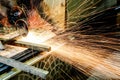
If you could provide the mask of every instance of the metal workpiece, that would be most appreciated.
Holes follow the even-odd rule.
[[[36,50],[40,50],[49,52],[51,49],[51,47],[46,45],[34,43],[30,42],[20,41],[15,41],[16,44],[20,44],[32,49]]]
[[[23,63],[10,58],[5,58],[7,57],[0,56],[0,62],[10,66],[18,69],[32,74],[40,77],[44,79],[45,79],[49,72],[45,70],[36,68],[37,67],[27,65]]]

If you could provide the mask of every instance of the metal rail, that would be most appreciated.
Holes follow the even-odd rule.
[[[13,59],[8,58],[1,56],[0,57],[0,62],[10,66],[21,70],[35,75],[40,77],[44,79],[45,79],[47,75],[49,72],[42,69],[39,69],[33,66],[30,66],[23,63],[15,60]]]

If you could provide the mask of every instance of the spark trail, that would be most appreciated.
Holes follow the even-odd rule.
[[[119,80],[120,78],[120,42],[119,38],[120,34],[119,29],[118,31],[102,33],[101,31],[99,34],[92,34],[92,31],[94,31],[94,29],[90,30],[90,34],[84,34],[80,32],[85,32],[89,31],[89,27],[92,28],[92,26],[88,26],[81,25],[77,26],[67,28],[69,29],[69,30],[63,33],[59,34],[58,33],[53,36],[53,34],[48,34],[49,36],[51,35],[52,37],[51,39],[45,40],[47,39],[42,40],[42,45],[43,43],[52,47],[51,55],[53,55],[61,59],[62,60],[67,62],[75,67],[79,70],[81,71],[82,70],[84,74],[94,77],[101,80],[105,79],[109,80],[110,79],[114,79]],[[34,19],[30,18],[31,25],[33,26],[36,24],[38,25],[34,27],[37,28],[42,28],[46,26],[47,27],[53,28],[53,26],[47,25],[45,24],[49,24],[42,19],[40,17],[38,21],[37,17],[36,14],[31,14],[35,17]],[[76,10],[67,15],[71,15],[79,13],[76,11],[80,11],[82,12],[77,18],[80,18],[82,13],[84,12],[81,11],[82,9],[80,10]],[[91,0],[85,0],[83,1],[82,5],[83,4],[85,4],[89,2]],[[112,26],[107,26],[109,27],[119,28],[114,26],[116,26],[116,24]],[[81,29],[81,27],[85,27],[83,30],[79,30],[79,28]],[[38,39],[42,39],[43,38],[37,38],[40,42],[41,40]],[[30,36],[34,36],[35,35],[34,33]],[[43,23],[44,21],[45,23],[41,25],[40,23]],[[75,23],[79,20],[77,20],[73,23]],[[104,29],[104,27],[100,26],[100,27]],[[69,2],[70,5],[71,0]],[[83,16],[87,16],[89,15],[85,15]],[[85,3],[84,1],[88,1],[86,2]],[[86,21],[87,19],[83,20]],[[25,39],[28,40],[29,42],[29,39]],[[35,42],[34,40],[31,41]],[[93,12],[89,13],[92,14],[92,13]],[[36,22],[35,23],[35,24],[32,23]],[[97,17],[96,15],[95,18]],[[98,0],[100,1],[102,0]],[[84,8],[86,8],[85,6]],[[78,7],[77,9],[79,9]],[[87,8],[86,10],[88,10]],[[36,18],[37,20],[35,20]],[[80,23],[82,23],[81,21]],[[113,28],[109,28],[111,29]],[[80,7],[81,9],[81,6]]]

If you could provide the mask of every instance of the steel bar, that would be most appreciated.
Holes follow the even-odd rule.
[[[18,54],[11,57],[11,58],[21,62],[23,62],[32,57],[32,56],[36,56],[36,55],[40,54],[41,51],[29,49],[28,49],[24,51],[19,53]],[[6,72],[7,70],[7,72],[11,70],[13,68],[10,66],[6,65],[2,63],[0,63],[0,75]]]
[[[1,56],[0,57],[0,62],[10,66],[21,70],[35,75],[40,77],[44,79],[45,79],[47,75],[49,72],[42,69],[39,69],[33,66],[30,66],[23,63],[15,60],[13,59],[8,58]]]
[[[51,50],[51,47],[41,44],[34,43],[30,42],[20,41],[15,41],[15,43],[23,45],[29,48],[35,49],[36,50],[49,51]]]

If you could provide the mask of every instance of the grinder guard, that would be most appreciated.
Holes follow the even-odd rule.
[[[20,30],[24,31],[23,37],[24,36],[26,36],[28,32],[28,25],[27,20],[27,16],[26,12],[20,7],[16,6],[12,8],[7,10],[7,14],[8,20],[10,24],[15,26],[16,30]],[[20,33],[21,35],[21,32]]]

